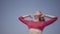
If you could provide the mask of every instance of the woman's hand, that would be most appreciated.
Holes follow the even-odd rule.
[[[22,16],[25,18],[29,17],[32,18],[32,15],[30,14]]]
[[[55,16],[49,15],[47,14],[43,14],[42,17],[54,18],[57,16]]]
[[[30,13],[28,17],[32,18],[32,15]]]
[[[45,14],[42,13],[41,17],[45,17]]]

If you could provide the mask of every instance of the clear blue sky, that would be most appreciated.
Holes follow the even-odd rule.
[[[1,23],[0,30],[0,34],[28,34],[28,30],[27,26],[18,20],[18,18],[19,16],[27,14],[32,13],[37,9],[44,13],[57,16],[58,18],[58,20],[54,23],[48,26],[44,29],[43,34],[60,34],[60,15],[59,17],[60,13],[60,0],[0,0],[0,25]]]

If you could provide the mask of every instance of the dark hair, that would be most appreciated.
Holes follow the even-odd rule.
[[[43,17],[41,17],[37,15],[34,16],[36,20],[36,16],[39,20],[40,21],[45,21],[45,18]]]
[[[45,21],[44,17],[39,17],[39,21]]]

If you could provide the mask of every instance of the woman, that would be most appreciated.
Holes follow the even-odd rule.
[[[53,16],[41,13],[40,11],[35,11],[34,15],[34,19],[36,20],[31,21],[33,20],[26,20],[25,18],[29,17],[33,17],[30,15],[20,16],[18,19],[22,22],[28,26],[29,30],[29,34],[42,34],[42,32],[44,28],[45,27],[51,24],[58,19],[57,18],[56,16]],[[50,18],[50,19],[45,21],[44,17]]]

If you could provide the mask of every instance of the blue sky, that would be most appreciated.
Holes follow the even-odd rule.
[[[57,16],[58,18],[58,20],[54,23],[48,26],[44,29],[43,34],[60,34],[60,20],[59,22],[60,18],[60,15],[59,17],[60,11],[60,0],[0,0],[0,9],[1,7],[0,12],[0,25],[1,23],[0,32],[2,34],[28,34],[28,30],[27,26],[18,20],[18,17],[22,15],[25,15],[31,13],[32,15],[34,11],[38,9],[39,10],[44,13]]]

